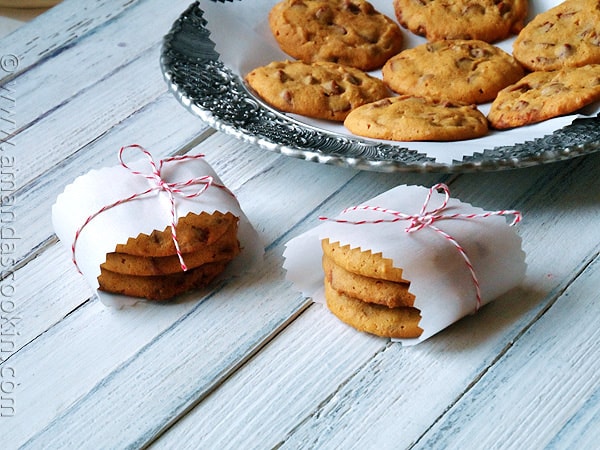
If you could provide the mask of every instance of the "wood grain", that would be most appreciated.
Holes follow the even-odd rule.
[[[182,107],[168,91],[158,66],[162,37],[189,1],[135,0],[82,2],[67,0],[0,41],[3,52],[19,58],[15,71],[0,71],[0,86],[12,96],[10,150],[15,159],[14,202],[3,199],[1,207],[14,216],[19,238],[13,248],[2,247],[3,278],[0,287],[15,289],[8,304],[0,302],[0,443],[1,448],[429,448],[595,448],[600,436],[596,422],[600,418],[598,344],[600,265],[600,152],[561,163],[496,173],[444,174],[383,174],[341,168],[285,157],[213,130]],[[525,220],[518,226],[529,265],[524,284],[420,345],[408,348],[353,330],[293,289],[282,267],[285,242],[317,224],[319,215],[331,215],[401,184],[432,185],[440,181],[449,183],[453,196],[489,210],[513,208],[522,210]],[[55,238],[50,221],[50,207],[68,182],[92,169],[116,164],[117,149],[131,143],[143,144],[156,156],[201,152],[236,195],[266,247],[265,262],[246,275],[224,281],[165,305],[145,303],[120,310],[103,306],[73,267],[68,250]]]
[[[527,177],[523,177],[513,201],[508,196],[503,199],[517,207],[527,206],[527,214],[521,230],[530,259],[529,275],[521,290],[507,294],[474,316],[466,319],[416,348],[405,348],[380,340],[380,352],[376,357],[362,361],[361,369],[348,378],[338,379],[339,387],[334,393],[306,395],[303,402],[318,406],[297,423],[298,410],[308,407],[302,402],[291,408],[286,401],[287,392],[295,390],[296,379],[290,377],[282,359],[288,356],[278,348],[293,347],[298,338],[277,337],[285,342],[269,347],[229,382],[161,437],[157,444],[168,446],[181,439],[210,438],[211,445],[220,446],[233,436],[236,442],[251,442],[259,447],[281,444],[281,448],[315,447],[336,448],[357,447],[404,448],[420,441],[431,425],[444,417],[447,409],[478,383],[483,375],[494,370],[498,359],[532,324],[544,319],[544,313],[559,297],[564,287],[556,282],[572,275],[559,269],[579,264],[579,256],[567,262],[564,254],[556,254],[548,244],[564,234],[578,237],[578,232],[596,234],[597,212],[590,211],[588,219],[571,224],[570,217],[564,215],[554,216],[554,222],[543,235],[538,230],[547,217],[535,211],[536,204],[543,211],[543,205],[567,184],[579,180],[569,191],[570,201],[579,202],[587,197],[587,192],[596,192],[598,182],[592,175],[600,159],[595,156],[572,164],[571,170],[536,169]],[[304,384],[315,384],[332,373],[328,364],[337,364],[335,356],[323,364],[321,359],[311,360],[310,354],[302,359]],[[539,185],[543,180],[562,178],[562,183],[546,185],[528,205],[519,204],[518,193]],[[327,334],[333,325],[312,328],[313,319],[296,319],[309,329],[307,335],[317,334],[324,343],[334,339]],[[241,414],[242,407],[245,417],[254,418],[261,425],[246,429],[240,419],[240,428],[231,429],[234,416]],[[423,448],[465,446],[474,441],[467,435],[464,442],[427,441]],[[487,178],[485,185],[479,183],[479,199],[490,198],[499,187]],[[597,257],[597,246],[576,251],[572,256],[588,253],[584,265]],[[268,430],[278,430],[283,426],[287,429],[276,434],[278,442],[261,441],[257,436],[269,435]],[[479,427],[490,434],[489,421],[493,414],[491,410],[481,416]],[[240,402],[241,408],[217,414],[217,407]],[[475,413],[469,405],[455,417],[458,422]],[[353,354],[353,346],[338,343],[339,355]],[[529,374],[544,383],[545,378],[538,367],[530,367]],[[460,192],[465,177],[460,177],[451,187]],[[508,406],[513,401],[507,391],[502,401]],[[524,383],[519,395],[525,398],[529,384]],[[512,372],[512,366],[499,371],[502,377]],[[243,385],[245,392],[243,402],[236,396]],[[218,422],[202,420],[218,414]],[[289,384],[280,388],[278,380],[289,380]],[[489,405],[496,405],[501,399],[488,399]],[[481,182],[483,176],[466,177]],[[494,396],[495,387],[484,392]],[[528,237],[528,228],[538,232]],[[552,276],[548,276],[547,267],[553,267]],[[263,408],[263,404],[274,404],[273,408]],[[530,418],[536,414],[536,410],[529,410]],[[446,436],[445,427],[440,430],[441,436]],[[264,386],[278,386],[270,391]],[[492,447],[493,437],[487,443]],[[356,426],[360,422],[369,426]],[[460,424],[451,423],[453,429]]]

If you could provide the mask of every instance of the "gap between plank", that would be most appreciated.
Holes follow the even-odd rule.
[[[48,237],[44,239],[35,246],[10,268],[4,271],[4,275],[0,275],[0,282],[22,269],[53,246],[59,244],[59,240],[55,233],[51,233]],[[187,153],[191,150],[216,133],[216,129],[208,128],[187,143],[183,145],[178,149],[171,153],[171,155],[181,155]],[[6,361],[28,346],[42,335],[46,333],[60,322],[57,322],[25,343],[16,351],[4,360]],[[90,303],[91,297],[89,297],[64,315],[63,319],[71,315],[76,311]],[[26,189],[25,185],[17,191],[17,193]],[[33,183],[30,183],[26,186],[29,186]]]
[[[570,278],[570,281],[561,288],[557,289],[554,296],[551,296],[549,301],[546,306],[539,311],[526,326],[511,339],[486,368],[483,369],[466,387],[462,394],[456,397],[448,406],[431,424],[408,449],[412,449],[416,447],[437,424],[441,421],[443,417],[459,403],[479,382],[509,351],[515,344],[522,337],[550,310],[563,295],[566,290],[581,276],[594,261],[600,257],[600,251],[597,251],[587,262],[585,261],[575,273],[574,277]]]
[[[266,336],[250,350],[247,352],[246,356],[233,365],[226,371],[222,375],[219,380],[215,382],[201,395],[180,412],[173,419],[168,422],[151,438],[139,447],[142,449],[147,449],[198,405],[225,383],[239,370],[249,362],[264,348],[272,341],[286,328],[306,311],[314,302],[310,299],[306,299],[306,301],[292,314],[269,334]]]

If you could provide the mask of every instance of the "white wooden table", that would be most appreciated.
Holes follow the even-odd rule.
[[[183,108],[168,91],[158,66],[162,38],[190,1],[134,0],[83,2],[67,0],[1,40],[0,100],[2,151],[2,280],[0,286],[0,448],[336,448],[380,449],[385,448],[598,448],[600,437],[600,153],[533,168],[487,173],[457,174],[385,174],[317,164],[272,153],[213,130]],[[455,197],[490,210],[515,207],[526,216],[519,228],[529,266],[524,285],[416,347],[405,347],[351,330],[294,290],[284,276],[282,252],[286,241],[315,225],[315,219],[404,183],[430,186],[439,181],[448,183]],[[185,151],[202,152],[235,194],[265,243],[265,260],[255,273],[220,284],[194,301],[147,304],[121,310],[105,307],[95,297],[52,232],[50,209],[57,195],[77,176],[93,168],[115,164],[119,146],[140,142],[158,156]]]

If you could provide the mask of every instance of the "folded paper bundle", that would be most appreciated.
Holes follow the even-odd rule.
[[[151,154],[137,144],[120,148],[118,165],[91,171],[73,181],[58,197],[52,209],[52,218],[55,231],[62,243],[69,248],[75,265],[105,304],[119,306],[137,302],[132,297],[153,300],[166,300],[194,288],[204,287],[217,278],[239,274],[251,267],[255,267],[264,251],[256,232],[243,212],[235,196],[223,184],[202,155],[174,156],[155,162]],[[125,163],[123,156],[126,151],[139,151],[143,157],[131,163]]]
[[[326,303],[333,314],[346,323],[362,331],[395,339],[407,345],[417,344],[520,284],[526,272],[525,254],[521,248],[521,240],[513,227],[521,218],[519,211],[505,210],[488,212],[450,197],[448,186],[440,184],[429,189],[419,186],[398,186],[360,205],[348,208],[334,218],[321,218],[322,223],[288,242],[284,253],[287,276],[302,293],[317,302]],[[512,224],[503,216],[513,216]]]

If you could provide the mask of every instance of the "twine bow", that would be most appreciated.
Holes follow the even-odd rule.
[[[72,252],[72,260],[81,274],[76,258],[76,245],[83,229],[97,216],[108,210],[131,201],[148,195],[154,192],[164,192],[168,197],[170,205],[171,227],[171,235],[182,270],[187,271],[187,267],[184,261],[177,236],[176,226],[178,219],[175,197],[180,197],[186,199],[190,199],[201,196],[209,187],[213,186],[224,190],[229,194],[234,197],[233,193],[223,185],[215,182],[213,177],[209,175],[193,178],[179,182],[168,182],[163,179],[161,172],[165,163],[193,160],[204,158],[205,154],[174,156],[159,160],[158,165],[154,160],[153,156],[144,148],[137,144],[121,147],[118,153],[119,164],[135,176],[142,176],[148,180],[149,188],[143,191],[134,193],[127,197],[104,206],[94,213],[86,218],[82,226],[77,229],[71,248]],[[150,167],[150,172],[134,171],[123,160],[123,153],[128,149],[138,149],[147,157]],[[194,186],[198,186],[197,190],[187,193],[183,190]]]
[[[342,219],[330,219],[326,217],[320,217],[319,220],[328,220],[340,223],[357,225],[368,224],[391,223],[403,221],[408,221],[408,226],[403,230],[408,233],[413,233],[426,228],[430,228],[451,243],[457,250],[463,259],[472,279],[476,293],[476,310],[480,308],[482,303],[480,284],[472,263],[465,250],[456,239],[438,227],[434,223],[441,220],[458,219],[468,220],[503,215],[513,215],[514,217],[510,227],[520,222],[522,218],[521,212],[514,210],[502,210],[477,214],[463,214],[459,213],[443,214],[450,198],[450,192],[448,186],[443,183],[439,183],[430,188],[419,214],[406,214],[402,212],[375,206],[354,206],[345,209],[342,213],[357,210],[368,210],[390,215],[394,217],[387,219],[382,219],[353,221]],[[445,195],[444,200],[440,206],[431,210],[428,209],[433,192],[441,189]]]

